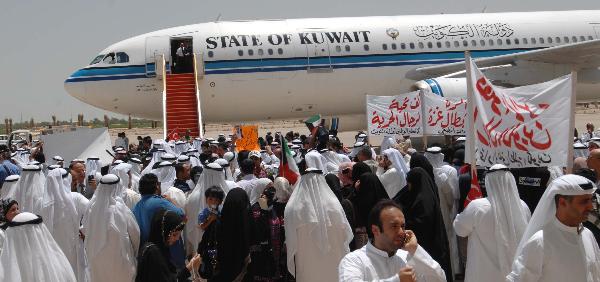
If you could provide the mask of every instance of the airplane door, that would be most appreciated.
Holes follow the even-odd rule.
[[[333,70],[331,63],[331,57],[330,50],[328,42],[324,41],[323,43],[306,44],[307,60],[307,72],[332,72]]]
[[[146,76],[151,77],[156,77],[156,67],[161,55],[165,55],[165,60],[166,68],[169,69],[171,59],[170,52],[170,40],[168,36],[157,36],[153,37],[147,37],[145,44],[145,62]]]
[[[596,38],[596,39],[600,39],[600,26],[598,25],[594,25],[593,27],[595,32]]]

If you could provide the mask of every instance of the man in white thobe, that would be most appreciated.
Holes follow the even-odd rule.
[[[66,170],[57,167],[56,169],[49,171],[46,181],[46,186],[42,210],[40,214],[44,220],[44,223],[67,258],[77,278],[78,277],[85,277],[85,268],[79,268],[78,256],[77,254],[80,240],[79,233],[80,220],[71,194],[66,188],[63,181],[63,174],[67,174]],[[79,274],[80,270],[83,273]]]
[[[124,202],[129,209],[133,209],[137,203],[141,198],[140,194],[131,189],[132,184],[131,179],[131,175],[132,165],[125,163],[120,163],[111,169],[110,173],[117,175],[120,179],[120,183],[118,186],[118,191],[117,195],[121,197]]]
[[[406,186],[406,175],[410,169],[406,165],[400,152],[393,148],[388,148],[382,152],[383,158],[379,162],[379,167],[377,171],[377,175],[388,195],[391,200],[399,191]]]
[[[58,282],[73,282],[77,281],[70,264],[68,260],[63,253],[44,224],[42,218],[34,214],[27,212],[23,212],[14,217],[6,231],[6,241],[3,249],[0,253],[0,281],[22,281],[27,282],[31,281]]]
[[[487,192],[487,198],[482,198],[471,201],[464,211],[458,215],[454,221],[454,228],[458,236],[469,237],[468,243],[465,282],[480,281],[499,282],[504,281],[511,268],[517,246],[524,232],[531,214],[527,205],[520,199],[514,177],[504,165],[497,164],[491,167],[485,177],[485,185]]]
[[[140,231],[136,220],[131,210],[125,205],[120,197],[116,196],[120,180],[117,175],[107,174],[101,178],[99,186],[90,204],[89,209],[84,219],[83,230],[85,236],[85,248],[89,264],[90,282],[103,281],[133,281],[136,275],[137,253],[139,247]]]
[[[14,193],[14,198],[19,204],[20,211],[35,213],[33,214],[41,214],[42,210],[45,187],[45,177],[40,166],[34,165],[25,165],[22,170],[21,175]]]
[[[340,202],[329,187],[321,171],[314,168],[309,167],[301,177],[285,208],[284,212],[288,271],[295,277],[298,282],[323,282],[335,281],[339,278],[337,268],[341,260],[349,251],[349,244],[353,237],[352,231]]]
[[[172,186],[176,178],[176,171],[173,165],[173,161],[163,161],[159,163],[157,168],[150,171],[157,176],[160,183],[161,189],[161,195],[167,197],[178,207],[183,209],[185,207],[186,197],[185,193],[181,190]],[[169,154],[165,154],[164,159],[165,156],[170,157]]]
[[[370,215],[370,226],[373,239],[363,247],[345,256],[339,264],[339,282],[375,281],[387,282],[410,281],[422,281],[427,282],[436,281],[441,282],[446,281],[445,274],[441,267],[423,248],[418,245],[418,240],[412,231],[404,229],[405,218],[400,206],[391,200],[384,200],[375,205]]]
[[[600,250],[591,231],[581,225],[587,219],[589,212],[593,209],[592,198],[596,185],[589,180],[581,176],[568,174],[555,179],[545,191],[529,223],[517,249],[511,272],[507,277],[506,281],[518,281],[531,282],[536,281],[553,282],[588,281],[586,282],[600,281]]]
[[[438,193],[440,201],[440,207],[449,243],[451,266],[452,264],[453,273],[463,273],[459,263],[458,248],[456,234],[452,225],[458,211],[458,201],[460,194],[458,186],[458,174],[456,169],[449,165],[444,163],[444,155],[441,151],[441,147],[431,147],[426,150],[424,155],[430,162],[434,169],[435,182],[438,189]]]

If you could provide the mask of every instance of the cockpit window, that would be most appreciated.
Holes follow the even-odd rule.
[[[117,63],[125,63],[129,62],[129,57],[126,53],[122,52],[118,52],[116,53],[117,59]]]
[[[116,60],[115,55],[115,53],[110,53],[108,54],[107,54],[105,58],[101,61],[103,61],[103,63],[108,64],[115,64]]]
[[[106,55],[102,54],[97,56],[91,61],[90,65],[96,64],[100,62],[105,56]]]

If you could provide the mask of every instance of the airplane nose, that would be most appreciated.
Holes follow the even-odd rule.
[[[78,82],[72,78],[76,77],[77,72],[76,72],[64,81],[64,88],[67,93],[71,96],[80,100],[83,100],[85,96],[85,87],[83,82]]]

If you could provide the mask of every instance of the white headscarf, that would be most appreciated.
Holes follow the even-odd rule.
[[[507,167],[501,164],[496,164],[490,168],[485,177],[485,185],[487,192],[487,198],[490,203],[495,224],[495,240],[497,247],[496,252],[500,266],[501,273],[506,274],[510,273],[516,250],[520,240],[527,226],[529,215],[522,207],[514,177],[509,171]]]
[[[541,198],[521,239],[515,254],[520,254],[525,244],[536,232],[540,230],[554,218],[556,217],[555,195],[563,195],[567,196],[580,195],[586,195],[593,194],[596,189],[596,185],[586,178],[578,175],[568,174],[556,179],[549,184]]]
[[[270,179],[266,178],[260,178],[255,180],[256,182],[256,186],[250,192],[250,204],[252,205],[256,203],[268,185],[273,183]]]
[[[274,199],[278,202],[282,203],[286,203],[289,199],[292,192],[291,190],[291,186],[289,182],[286,178],[282,177],[277,177],[274,182],[274,186],[276,191],[274,197]]]
[[[138,158],[133,158],[128,161],[128,164],[132,165],[131,166],[131,183],[132,181],[131,189],[137,193],[139,193],[139,180],[141,176],[141,162]]]
[[[392,162],[392,166],[394,167],[396,172],[399,176],[400,182],[394,187],[386,187],[386,190],[390,197],[394,197],[400,190],[406,186],[406,176],[409,170],[404,161],[404,159],[401,154],[397,149],[392,148],[388,148],[381,153]],[[395,188],[394,190],[387,191],[389,188]]]
[[[577,142],[573,145],[574,154],[573,158],[582,157],[587,158],[589,155],[589,151],[588,147],[584,144]]]
[[[230,169],[230,166],[228,161],[224,159],[216,159],[214,162],[220,165],[223,169],[225,176],[225,180],[230,181],[234,181],[234,179],[232,173]]]
[[[1,188],[0,193],[0,199],[14,198],[15,197],[16,189],[17,189],[20,177],[19,175],[9,175],[5,180]]]
[[[95,176],[96,174],[101,168],[102,166],[99,157],[93,156],[89,157],[88,157],[85,164],[86,170],[86,176],[93,175]]]
[[[22,212],[13,218],[13,223],[19,223],[24,225],[9,227],[6,231],[6,237],[3,249],[0,253],[0,281],[34,281],[57,282],[75,282],[76,280],[73,270],[68,260],[55,241],[45,225],[41,223],[41,218],[34,214],[26,212]]]
[[[445,154],[441,153],[441,148],[439,147],[431,147],[427,149],[427,150],[424,154],[424,155],[429,161],[434,168],[439,168],[444,165],[443,161],[444,159],[444,155]]]
[[[187,151],[187,143],[183,141],[176,141],[174,150],[175,156],[178,156]]]
[[[380,148],[381,153],[382,152],[390,148],[392,148],[397,144],[394,137],[390,136],[385,136],[382,141]]]
[[[21,176],[18,182],[18,186],[15,191],[14,198],[19,204],[20,211],[29,212],[36,214],[40,214],[43,206],[43,199],[45,192],[45,177],[40,167],[33,165],[26,165],[22,170]]]
[[[317,151],[315,150],[311,150],[305,155],[306,169],[311,168],[319,170],[321,170],[325,175],[326,169],[325,165],[323,161],[324,159],[321,154]]]
[[[164,161],[159,164],[158,168],[150,171],[158,177],[158,180],[161,184],[161,194],[166,193],[168,189],[172,186],[176,178],[176,172],[174,168],[172,162]]]
[[[297,231],[300,227],[309,226],[312,239],[324,255],[332,249],[331,243],[339,244],[349,251],[348,246],[353,237],[353,233],[340,203],[329,187],[323,175],[307,169],[307,173],[301,176],[299,181],[297,187],[292,194],[286,206],[284,214],[285,220],[285,228],[287,251],[287,263],[288,269],[291,273],[295,273],[295,262],[294,258],[300,246],[298,244]],[[331,238],[329,237],[327,228],[339,228],[346,234],[345,238]]]
[[[152,154],[152,158],[147,166],[142,170],[141,175],[142,176],[146,174],[151,172],[155,163],[160,163],[162,160],[162,156],[167,152],[163,149],[159,149]]]
[[[132,169],[131,165],[127,163],[121,163],[111,169],[110,173],[117,175],[120,179],[116,195],[122,198],[123,202],[131,209],[140,201],[141,196],[131,188],[133,185],[132,179],[130,178],[129,173]]]
[[[63,168],[57,168],[49,172],[46,178],[46,187],[41,215],[44,220],[44,223],[71,264],[73,270],[77,270],[77,260],[76,245],[79,239],[79,220],[76,208],[71,195],[64,187],[63,175],[67,173]]]
[[[338,168],[341,163],[341,161],[337,153],[329,150],[325,150],[321,152],[321,154],[325,161],[325,168],[326,166],[328,172],[331,173],[336,173],[338,172]]]
[[[225,181],[225,177],[221,166],[216,163],[211,163],[205,166],[196,186],[194,188],[186,201],[185,208],[185,214],[194,221],[200,212],[206,207],[205,191],[212,186],[218,186],[227,194],[229,190],[229,187]],[[186,224],[185,229],[185,234],[188,241],[192,246],[188,246],[192,248],[194,253],[202,237],[203,231],[197,227],[197,224]]]

